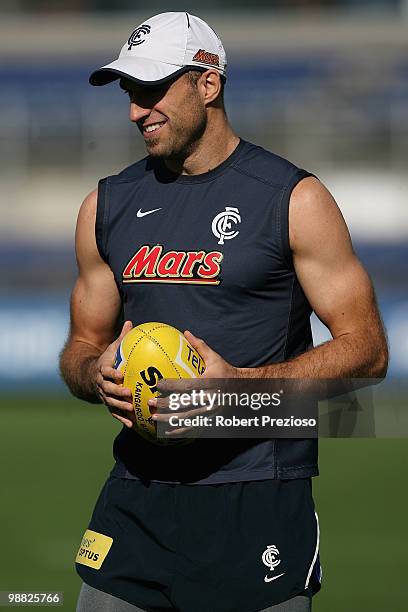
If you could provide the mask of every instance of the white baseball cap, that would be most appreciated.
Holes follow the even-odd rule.
[[[89,82],[93,85],[98,86],[107,84],[122,77],[128,78],[143,85],[159,85],[174,78],[183,73],[193,69],[205,71],[211,68],[218,70],[222,77],[226,79],[226,55],[221,40],[204,20],[185,12],[165,12],[152,17],[141,24],[134,30],[123,47],[118,59],[93,72],[90,77]]]

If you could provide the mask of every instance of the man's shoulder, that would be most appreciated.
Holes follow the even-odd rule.
[[[236,170],[270,184],[281,186],[285,186],[293,175],[299,172],[305,172],[287,159],[258,145],[246,141],[244,153],[233,165]]]
[[[126,167],[118,173],[114,175],[111,175],[102,180],[108,180],[112,183],[116,183],[141,180],[143,179],[152,172],[153,168],[152,162],[150,156],[146,156],[146,157]]]

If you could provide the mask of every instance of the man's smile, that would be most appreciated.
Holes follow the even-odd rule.
[[[143,125],[142,127],[143,135],[148,138],[150,134],[157,133],[167,122],[167,120],[166,120],[158,122],[152,123],[151,123],[147,125]]]

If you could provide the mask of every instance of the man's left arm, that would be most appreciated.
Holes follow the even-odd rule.
[[[308,351],[293,359],[279,363],[253,368],[234,368],[215,353],[202,341],[187,333],[188,340],[192,342],[207,361],[206,377],[287,378],[307,379],[312,378],[370,378],[383,377],[387,371],[388,361],[387,341],[378,309],[372,284],[367,273],[353,251],[349,232],[337,204],[327,189],[316,178],[308,177],[299,182],[292,192],[289,209],[289,237],[296,274],[309,303],[320,320],[330,329],[333,339]]]

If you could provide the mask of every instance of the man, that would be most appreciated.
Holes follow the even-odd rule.
[[[118,344],[133,325],[157,320],[184,330],[189,341],[206,360],[206,378],[338,378],[383,376],[387,366],[387,347],[370,280],[354,254],[343,218],[331,195],[316,178],[279,157],[240,139],[228,123],[223,100],[227,61],[220,39],[203,20],[186,13],[164,13],[147,20],[132,33],[117,60],[90,75],[92,85],[102,85],[118,79],[130,98],[130,118],[144,136],[148,157],[104,181],[85,199],[78,217],[76,242],[79,276],[72,295],[70,336],[61,358],[61,371],[73,394],[91,402],[103,402],[124,427],[113,444],[116,464],[101,493],[77,557],[77,569],[84,582],[78,602],[78,611],[163,610],[233,612],[261,610],[303,612],[311,610],[311,595],[319,589],[320,571],[318,556],[319,532],[311,492],[311,477],[318,475],[316,440],[198,440],[182,447],[162,447],[149,443],[135,433],[130,391],[120,385],[122,377],[112,366]],[[334,340],[312,349],[310,315],[312,308],[330,330]]]

